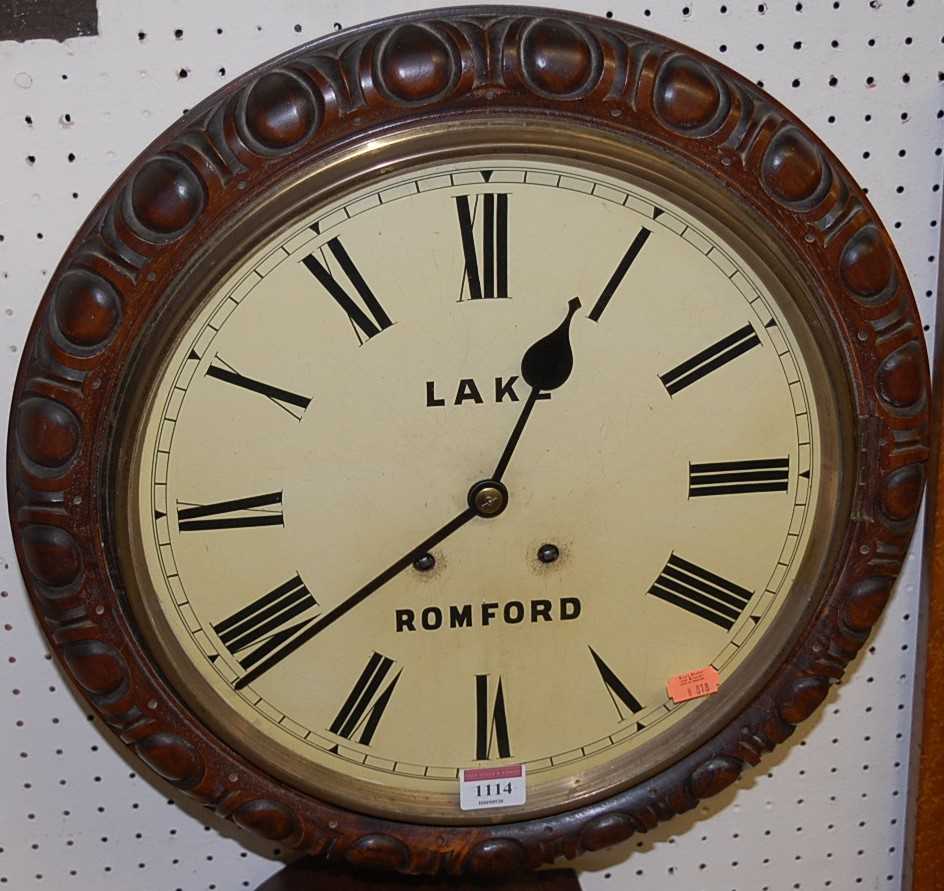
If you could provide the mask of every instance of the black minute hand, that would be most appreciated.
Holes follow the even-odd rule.
[[[233,684],[236,690],[242,689],[252,683],[290,654],[328,627],[413,563],[416,556],[429,551],[477,515],[471,506],[459,514],[425,540],[399,559],[353,594],[307,628],[273,654],[260,662]]]
[[[569,377],[573,367],[573,355],[570,343],[569,328],[572,317],[581,305],[579,298],[575,297],[569,301],[566,317],[556,329],[530,346],[522,357],[521,368],[522,376],[531,389],[514,428],[496,467],[492,480],[501,481],[536,401],[540,398],[541,394],[559,388]]]

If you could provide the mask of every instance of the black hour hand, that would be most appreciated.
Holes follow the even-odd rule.
[[[571,319],[581,305],[579,298],[575,297],[568,302],[568,311],[566,317],[556,329],[530,346],[523,356],[521,366],[522,376],[526,383],[534,389],[542,391],[549,391],[559,388],[569,377],[573,367],[573,356],[569,334]]]
[[[560,325],[549,334],[535,342],[526,351],[521,362],[522,376],[531,389],[514,428],[496,467],[492,480],[501,481],[536,401],[543,393],[559,388],[570,376],[573,366],[573,355],[570,342],[569,331],[571,319],[581,305],[579,298],[575,297],[568,302],[568,311]]]

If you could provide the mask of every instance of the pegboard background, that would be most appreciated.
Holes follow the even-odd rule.
[[[297,43],[377,16],[426,7],[431,0],[268,0],[264,2],[99,0],[100,35],[61,42],[0,42],[0,412],[5,419],[24,336],[51,270],[94,203],[132,158],[183,111],[233,76]],[[792,889],[899,889],[902,885],[921,554],[913,547],[900,584],[854,678],[831,695],[815,719],[786,747],[703,807],[621,847],[580,861],[586,890],[785,891]],[[566,5],[651,28],[718,57],[785,102],[825,139],[868,191],[898,245],[931,336],[937,277],[944,129],[944,4],[941,0],[616,0],[611,4],[569,0]],[[138,773],[138,764],[116,749],[72,694],[45,650],[16,568],[5,511],[0,530],[0,888],[171,891],[254,888],[281,867],[282,851],[251,840],[234,827]]]

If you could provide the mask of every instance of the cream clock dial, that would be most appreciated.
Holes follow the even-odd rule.
[[[678,756],[751,683],[750,657],[784,641],[777,620],[801,612],[809,590],[796,582],[815,544],[814,521],[836,486],[829,402],[811,386],[823,365],[804,319],[720,227],[667,195],[609,172],[558,158],[459,158],[374,180],[284,228],[220,282],[167,353],[147,399],[134,450],[128,536],[139,568],[134,608],[153,635],[159,661],[204,718],[240,752],[300,786],[370,813],[461,822],[456,782],[460,768],[521,762],[527,769],[527,804],[487,815],[511,820],[610,791],[654,771],[666,746]],[[708,665],[720,672],[720,693],[681,704],[667,697],[667,679]]]

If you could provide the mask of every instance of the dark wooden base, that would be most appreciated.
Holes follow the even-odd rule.
[[[260,886],[256,891],[406,891],[411,888],[426,891],[481,891],[486,887],[492,891],[580,891],[580,885],[573,870],[557,870],[540,872],[496,883],[483,883],[464,879],[453,880],[405,876],[324,868],[309,860],[301,860],[287,867]]]

